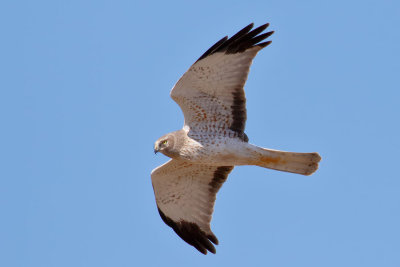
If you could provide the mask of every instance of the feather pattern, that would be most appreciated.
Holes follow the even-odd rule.
[[[263,33],[269,24],[265,24],[253,30],[253,24],[250,24],[231,37],[222,38],[203,54],[180,79],[171,91],[171,97],[180,107],[184,115],[184,126],[181,130],[166,134],[156,141],[154,151],[173,158],[165,164],[152,171],[151,178],[159,213],[163,221],[169,226],[185,241],[204,254],[208,252],[215,253],[214,245],[218,244],[218,240],[211,230],[210,224],[217,193],[234,167],[240,165],[254,165],[277,170],[309,175],[316,171],[321,157],[316,153],[297,153],[265,149],[248,143],[248,138],[244,131],[246,120],[246,100],[244,88],[252,61],[258,52],[272,41],[263,41],[274,32]]]
[[[171,91],[171,96],[176,103],[180,106],[184,114],[185,120],[185,125],[190,129],[189,136],[195,139],[197,135],[217,134],[221,136],[234,137],[238,137],[245,141],[249,141],[244,132],[247,117],[246,112],[246,100],[244,91],[244,87],[252,61],[258,52],[264,47],[271,43],[270,41],[260,43],[272,34],[273,31],[258,35],[268,27],[267,23],[251,31],[253,24],[250,24],[230,38],[224,37],[203,54],[189,69],[180,79]]]
[[[212,232],[210,226],[216,195],[222,185],[233,168],[232,166],[212,166],[197,164],[192,164],[186,161],[172,160],[154,170],[151,175],[153,187],[159,212],[162,219],[169,226],[185,241],[205,255],[208,251],[215,253],[215,248],[212,243],[218,244],[218,240]]]

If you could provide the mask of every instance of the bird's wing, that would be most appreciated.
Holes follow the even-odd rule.
[[[158,210],[163,221],[175,231],[184,241],[193,246],[199,251],[204,254],[208,251],[215,253],[215,248],[212,243],[218,244],[218,240],[211,230],[210,226],[216,195],[218,191],[226,180],[228,175],[232,170],[234,166],[212,166],[195,164],[191,164],[190,162],[173,159],[151,171],[151,177]]]
[[[261,42],[273,33],[272,31],[261,34],[270,24],[263,25],[251,31],[253,24],[251,24],[246,27],[230,38],[225,37],[219,41],[203,54],[189,69],[180,79],[171,91],[171,96],[183,111],[185,120],[185,126],[190,128],[191,132],[199,134],[212,132],[221,134],[225,136],[238,137],[246,139],[244,132],[246,117],[246,102],[244,88],[252,61],[258,51],[270,44],[272,41]]]

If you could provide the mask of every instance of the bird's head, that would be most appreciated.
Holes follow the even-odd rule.
[[[168,134],[163,136],[156,141],[154,145],[154,153],[156,153],[160,152],[169,157],[173,158],[176,153],[174,150],[175,140],[175,136],[171,134]]]

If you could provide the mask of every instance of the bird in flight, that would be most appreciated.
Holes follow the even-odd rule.
[[[244,87],[252,61],[258,52],[272,42],[264,40],[272,35],[273,31],[262,33],[270,24],[266,24],[252,30],[253,22],[229,38],[225,36],[204,53],[177,82],[170,93],[171,97],[180,107],[184,115],[184,125],[182,129],[162,136],[155,142],[154,153],[160,152],[171,158],[168,162],[154,169],[151,174],[152,183],[159,213],[164,222],[169,226],[185,241],[204,254],[216,252],[214,245],[218,245],[218,240],[211,230],[210,224],[217,193],[235,166],[246,165],[253,165],[276,170],[306,175],[310,175],[316,171],[321,158],[318,153],[298,153],[267,149],[251,144],[245,132],[246,114],[246,101]]]

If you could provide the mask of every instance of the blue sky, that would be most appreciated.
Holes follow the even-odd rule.
[[[0,124],[0,266],[75,266],[279,266],[400,266],[400,177],[399,173],[400,127],[399,89],[400,79],[400,3],[396,1],[215,1],[173,1],[145,2],[117,1],[2,1],[0,5]],[[265,147],[290,151],[319,152],[323,159],[318,172],[310,177],[277,172],[256,167],[239,167],[234,170],[218,195],[211,228],[220,241],[216,255],[203,256],[176,236],[161,220],[157,212],[150,179],[150,171],[167,160],[166,156],[153,154],[153,143],[159,136],[182,127],[183,117],[178,107],[169,97],[170,89],[191,64],[215,42],[225,35],[231,35],[251,22],[260,25],[268,21],[275,32],[272,45],[263,50],[254,61],[246,88],[248,108],[247,133],[252,143]]]

